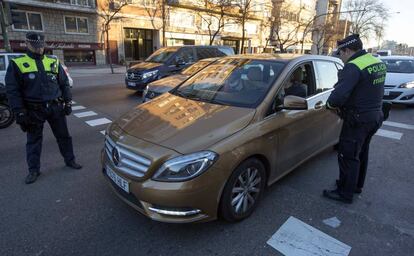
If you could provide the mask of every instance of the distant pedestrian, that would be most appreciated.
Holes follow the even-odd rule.
[[[338,150],[339,178],[336,183],[337,187],[335,190],[324,190],[323,195],[328,198],[348,203],[352,203],[354,193],[361,193],[364,183],[368,165],[369,146],[371,139],[383,122],[382,101],[384,90],[384,84],[386,73],[386,65],[363,49],[363,44],[358,35],[351,35],[338,42],[339,57],[344,61],[345,65],[342,71],[338,73],[338,81],[333,91],[327,101],[327,108],[338,111],[343,119],[343,124],[340,136]]]
[[[59,62],[57,58],[44,55],[44,48],[45,44],[44,35],[39,33],[30,32],[26,34],[27,53],[21,57],[16,58],[11,61],[7,71],[5,79],[8,98],[11,106],[16,117],[16,122],[27,135],[26,152],[26,157],[29,171],[29,175],[25,178],[25,183],[28,184],[35,182],[40,173],[40,159],[42,147],[43,130],[43,126],[46,120],[48,122],[57,141],[61,153],[67,166],[76,169],[82,168],[82,166],[76,163],[73,151],[72,140],[67,127],[66,115],[68,115],[72,112],[71,103],[72,99],[68,77]]]

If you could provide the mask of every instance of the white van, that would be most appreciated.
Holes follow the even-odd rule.
[[[4,86],[5,84],[5,77],[7,69],[8,66],[11,60],[11,59],[25,55],[22,53],[10,53],[0,52],[0,84]],[[68,68],[62,63],[62,65],[69,79],[70,88],[71,87],[73,86],[73,80],[69,74],[68,72]]]

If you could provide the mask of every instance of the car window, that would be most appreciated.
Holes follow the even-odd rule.
[[[194,64],[190,66],[184,70],[182,72],[183,76],[184,75],[190,76],[196,73],[206,66],[212,62],[210,61],[199,61]]]
[[[174,48],[169,47],[165,48],[162,48],[156,51],[148,57],[145,61],[150,62],[161,63],[165,63],[173,54],[177,52],[178,48]]]
[[[175,58],[176,61],[180,59],[182,59],[185,63],[186,64],[194,63],[195,61],[194,59],[193,48],[187,47],[183,48],[182,48],[177,54]]]
[[[216,57],[222,57],[227,55],[225,53],[221,51],[216,48],[198,48],[196,49],[197,55],[197,57],[199,60],[202,59]]]
[[[410,60],[392,59],[382,59],[382,60],[385,64],[387,68],[387,72],[392,73],[414,73],[414,60]]]
[[[3,55],[4,56],[0,56],[0,71],[2,71],[6,70],[5,56]]]
[[[234,51],[233,48],[229,47],[219,47],[218,50],[222,52],[226,55],[228,56],[233,55],[234,55]]]
[[[333,88],[336,83],[337,83],[338,79],[338,69],[335,64],[334,62],[324,61],[315,61],[315,65],[317,76],[316,93],[319,93]]]
[[[173,93],[182,97],[200,101],[204,101],[216,104],[228,105],[240,107],[254,108],[258,106],[262,101],[285,65],[284,63],[272,61],[241,59],[223,59],[213,63],[202,70],[174,90]]]

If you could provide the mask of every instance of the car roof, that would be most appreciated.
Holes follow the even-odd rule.
[[[414,60],[414,56],[404,56],[396,55],[393,55],[389,56],[383,56],[379,58],[382,59],[394,59],[409,60]]]
[[[262,60],[267,60],[283,62],[287,62],[294,61],[294,60],[299,61],[304,60],[302,61],[311,60],[328,60],[336,62],[340,62],[339,58],[334,57],[319,55],[312,55],[290,54],[286,53],[278,54],[273,54],[263,53],[261,54],[250,54],[236,55],[224,57],[223,58],[243,59]]]

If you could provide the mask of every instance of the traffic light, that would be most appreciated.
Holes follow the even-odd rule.
[[[22,23],[23,22],[21,19],[21,12],[18,12],[18,5],[13,3],[8,3],[8,15],[9,25],[17,25]]]

